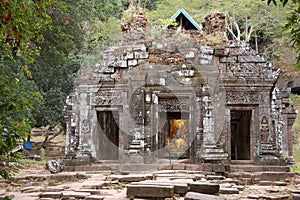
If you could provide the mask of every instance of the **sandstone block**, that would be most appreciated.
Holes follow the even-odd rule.
[[[207,182],[196,182],[192,183],[189,183],[190,189],[190,191],[195,192],[207,194],[215,194],[219,193],[219,188],[220,188],[219,184]]]
[[[136,59],[132,60],[128,60],[128,66],[136,66],[138,63]]]
[[[212,47],[208,46],[201,46],[200,51],[201,49],[201,52],[205,54],[210,54],[211,56],[214,52],[214,49]]]
[[[231,56],[229,57],[220,57],[220,62],[223,63],[236,63],[238,60],[237,56]]]
[[[300,194],[292,193],[292,200],[300,200]]]
[[[152,185],[137,185],[129,184],[131,185],[127,185],[127,190],[126,195],[131,199],[136,198],[134,197],[149,198],[169,198],[173,196],[174,194],[174,186],[170,186]]]
[[[91,195],[91,196],[86,197],[85,200],[102,200],[105,198],[102,196]]]
[[[213,170],[212,168],[213,172],[225,172],[225,168],[224,164],[213,164]]]
[[[236,188],[232,188],[228,187],[224,188],[226,187],[222,188],[224,187],[220,188],[219,193],[222,194],[239,194],[239,190]]]
[[[255,63],[264,62],[264,59],[258,55],[254,55],[256,56],[238,56],[238,62],[251,62]]]
[[[137,45],[133,45],[132,47],[134,51],[146,51],[146,47],[145,44],[135,44]]]
[[[210,163],[205,163],[203,164],[202,165],[202,169],[203,171],[212,172],[212,164]]]
[[[134,52],[134,55],[135,59],[145,59],[149,57],[149,54],[146,52]]]
[[[45,198],[60,199],[62,197],[62,193],[60,192],[44,192],[42,193],[41,193],[39,197],[41,198]]]
[[[62,193],[63,197],[62,195],[62,199],[69,199],[73,198],[78,199],[84,199],[86,197],[91,195],[91,193],[85,192],[78,192],[70,191],[66,191]]]
[[[217,196],[205,194],[193,192],[188,192],[185,196],[184,200],[226,200],[224,199],[226,198]]]

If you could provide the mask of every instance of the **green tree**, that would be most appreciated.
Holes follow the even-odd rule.
[[[298,0],[291,0],[293,9],[288,15],[284,15],[287,17],[287,22],[285,26],[285,29],[288,30],[291,36],[291,41],[297,52],[298,53],[295,66],[297,70],[300,70],[300,25],[299,27],[300,21],[300,1]],[[268,4],[269,6],[272,2],[276,7],[278,1],[276,0],[268,0]],[[289,0],[279,0],[282,4],[284,8],[287,5],[288,1]]]
[[[51,5],[51,0],[39,1],[20,0],[20,1],[5,0],[0,1],[0,56],[0,137],[0,176],[6,178],[10,178],[13,174],[16,165],[15,164],[20,158],[18,153],[11,150],[24,140],[30,132],[31,127],[35,122],[36,114],[35,110],[39,109],[43,101],[42,97],[39,92],[33,80],[32,74],[26,64],[33,61],[34,57],[39,53],[39,47],[35,43],[43,40],[42,32],[50,27],[51,17],[45,12]]]
[[[116,40],[113,36],[120,32],[120,19],[123,13],[123,1],[119,0],[105,0],[101,1],[95,0],[80,0],[76,1],[70,0],[61,0],[52,5],[55,9],[48,9],[48,13],[52,20],[51,25],[52,29],[43,32],[44,41],[37,44],[41,47],[40,54],[30,66],[35,81],[45,100],[45,104],[41,109],[37,118],[37,126],[52,124],[59,122],[63,122],[63,108],[65,104],[66,96],[72,92],[73,86],[73,78],[78,74],[78,70],[90,67],[99,62],[100,49],[104,46],[110,44]]]

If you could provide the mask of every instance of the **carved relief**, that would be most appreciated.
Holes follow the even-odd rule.
[[[259,95],[252,92],[242,91],[238,91],[240,92],[227,92],[226,97],[226,102],[229,104],[257,104],[259,100]]]
[[[159,106],[159,111],[162,112],[189,112],[189,100],[187,99],[160,99],[158,104]]]
[[[82,133],[88,133],[89,131],[89,125],[87,119],[84,119],[82,122],[82,128],[81,129]]]
[[[269,124],[267,119],[266,116],[264,116],[261,121],[261,142],[264,143],[268,143],[269,141]]]
[[[94,103],[97,105],[118,105],[122,104],[122,100],[121,93],[119,92],[109,91],[103,92],[105,91],[101,91],[97,93],[96,94],[94,99]]]

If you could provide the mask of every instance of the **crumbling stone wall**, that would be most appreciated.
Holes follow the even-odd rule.
[[[66,108],[67,134],[67,140],[66,155],[74,158],[92,158],[101,159],[101,147],[99,147],[99,133],[103,132],[97,119],[97,112],[118,112],[119,134],[117,149],[120,162],[150,163],[157,162],[161,157],[162,151],[166,151],[161,134],[160,122],[167,119],[167,113],[180,113],[189,121],[188,150],[190,159],[198,163],[205,163],[210,169],[214,168],[220,172],[224,171],[224,163],[231,162],[231,144],[231,130],[230,112],[236,110],[246,110],[251,112],[250,143],[251,160],[259,164],[282,164],[284,154],[290,154],[290,146],[286,144],[290,134],[288,130],[292,123],[292,117],[288,100],[288,90],[277,88],[276,83],[280,70],[275,69],[245,43],[234,41],[221,42],[212,46],[203,45],[203,41],[191,34],[181,35],[171,30],[171,34],[166,34],[158,39],[150,39],[145,37],[146,19],[138,14],[133,16],[137,18],[136,22],[124,22],[122,31],[126,32],[120,47],[111,47],[103,51],[103,61],[77,80],[74,94],[69,96],[68,104]],[[204,25],[206,32],[220,38],[224,27],[224,15],[216,14],[206,19],[221,19],[214,25],[210,22]],[[268,140],[264,141],[262,135],[267,135]],[[212,29],[218,29],[218,35]],[[137,34],[136,40],[131,40]],[[142,29],[135,27],[141,25]],[[137,30],[136,34],[130,35]]]

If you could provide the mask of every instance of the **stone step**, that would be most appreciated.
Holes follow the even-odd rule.
[[[218,196],[213,195],[205,194],[194,192],[188,192],[185,196],[184,200],[224,200],[227,198]]]
[[[290,170],[288,166],[263,166],[243,164],[231,164],[230,167],[230,171],[233,172],[257,172],[266,171],[283,172],[289,172]]]

